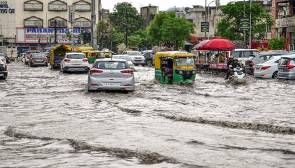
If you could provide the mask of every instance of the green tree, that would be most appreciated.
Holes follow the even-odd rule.
[[[148,29],[148,32],[152,41],[156,44],[159,45],[159,44],[164,45],[170,47],[174,47],[174,49],[179,49],[179,48],[183,43],[185,39],[187,39],[193,30],[193,24],[185,19],[183,18],[177,17],[175,13],[167,12],[160,12],[159,14],[155,16],[154,20],[151,23]]]
[[[152,48],[152,44],[151,39],[148,34],[147,30],[144,30],[142,29],[138,31],[137,32],[130,36],[129,35],[128,41],[129,39],[129,46],[133,48],[138,48],[145,49]]]
[[[263,7],[260,3],[252,3],[251,10],[250,12],[250,6],[249,2],[244,3],[243,1],[238,1],[240,2],[230,3],[225,6],[221,8],[222,14],[223,12],[223,17],[219,23],[217,27],[217,35],[219,36],[226,37],[232,40],[240,40],[244,39],[244,34],[247,38],[249,38],[249,31],[245,31],[245,35],[244,31],[240,29],[241,25],[241,20],[244,18],[249,18],[251,12],[252,17],[251,21],[252,27],[252,35],[257,39],[261,39],[265,37],[266,29],[269,29],[272,25],[272,19],[270,15]],[[244,14],[244,4],[245,6],[245,17]]]
[[[100,48],[110,48],[110,44],[112,39],[112,26],[109,22],[105,21],[100,21],[97,26],[97,37]]]
[[[284,49],[284,39],[282,38],[274,38],[269,41],[269,45],[270,49],[275,50]]]
[[[125,37],[125,45],[128,46],[128,36],[133,34],[137,31],[141,29],[143,24],[143,20],[139,14],[136,8],[132,6],[133,5],[127,2],[123,2],[115,5],[114,11],[115,12],[111,13],[110,18],[111,23],[117,31],[124,33]]]

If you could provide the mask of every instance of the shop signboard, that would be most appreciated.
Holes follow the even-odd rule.
[[[55,33],[55,29],[53,28],[17,28],[16,43],[32,43],[49,44],[54,43]],[[60,44],[73,44],[74,42],[79,40],[80,35],[82,31],[91,31],[87,29],[75,28],[72,29],[68,28],[58,28],[57,31],[57,42]]]
[[[201,32],[209,32],[209,22],[201,22]]]

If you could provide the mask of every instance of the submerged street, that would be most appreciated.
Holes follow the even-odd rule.
[[[87,80],[87,74],[65,74],[42,67],[29,68],[21,63],[11,63],[9,67],[9,76],[6,81],[0,81],[0,167],[45,168],[84,167],[143,167],[176,168],[211,167],[230,167],[241,168],[245,167],[274,168],[280,167],[291,168],[295,166],[295,106],[294,102],[295,88],[295,82],[288,81],[249,79],[247,85],[232,86],[225,83],[223,78],[207,74],[197,75],[195,83],[193,87],[173,85],[162,85],[154,81],[154,68],[142,67],[136,67],[136,91],[131,93],[109,92],[98,92],[88,93],[86,88]]]

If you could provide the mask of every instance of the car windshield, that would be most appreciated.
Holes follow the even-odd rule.
[[[41,53],[33,53],[32,56],[34,58],[38,58],[43,57],[43,54]]]
[[[177,58],[176,61],[176,65],[178,66],[193,65],[194,65],[194,59],[191,57],[184,57],[182,58]]]
[[[127,64],[125,63],[127,62],[119,61],[100,61],[96,63],[94,67],[98,68],[99,69],[104,69],[115,70],[119,70],[128,68]]]
[[[255,51],[234,51],[232,54],[233,57],[236,58],[247,58],[252,57],[256,55],[258,55],[259,52]]]
[[[66,56],[68,57],[66,58],[75,59],[82,59],[86,57],[82,54],[70,54]]]
[[[140,52],[136,51],[128,51],[127,54],[130,55],[141,55]]]

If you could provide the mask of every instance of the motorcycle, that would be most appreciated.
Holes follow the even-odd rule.
[[[228,82],[232,84],[245,84],[246,82],[246,75],[243,68],[242,67],[238,67],[232,68],[230,65],[229,69],[230,68],[232,72],[230,76],[229,77]]]

